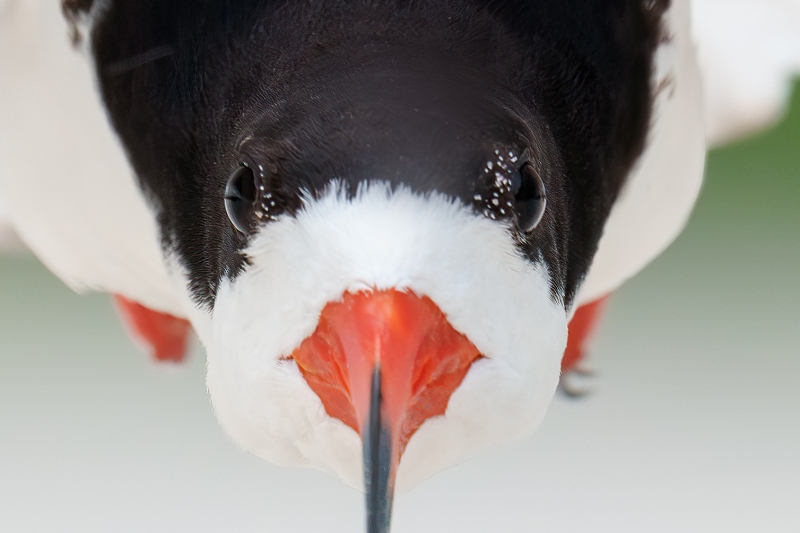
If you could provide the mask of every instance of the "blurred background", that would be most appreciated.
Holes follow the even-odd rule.
[[[704,190],[687,230],[667,252],[615,294],[593,352],[593,393],[578,400],[558,396],[539,432],[521,442],[491,450],[430,480],[396,501],[394,532],[474,532],[800,532],[800,164],[800,91],[796,84],[790,112],[778,128],[710,154]],[[157,366],[131,344],[106,295],[79,296],[71,292],[30,255],[0,255],[0,528],[4,531],[102,532],[179,531],[353,532],[363,530],[362,495],[323,473],[274,467],[231,445],[214,419],[204,381],[204,356],[197,348],[187,366]]]

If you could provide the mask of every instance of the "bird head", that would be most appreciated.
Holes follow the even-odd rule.
[[[533,150],[535,141],[521,119],[490,101],[459,95],[453,86],[445,89],[390,76],[391,84],[373,84],[370,91],[347,88],[358,100],[313,103],[318,94],[296,103],[298,107],[317,111],[299,116],[297,125],[260,117],[220,174],[217,207],[223,239],[237,243],[235,261],[216,289],[208,329],[202,334],[208,350],[208,387],[218,415],[227,432],[244,447],[275,463],[312,465],[336,473],[351,484],[367,488],[371,514],[378,523],[388,523],[394,486],[408,487],[494,443],[524,435],[539,424],[556,387],[566,338],[567,314],[559,284],[546,258],[559,254],[559,183],[550,175],[558,166]]]
[[[167,262],[192,303],[187,311],[208,353],[208,389],[222,427],[239,445],[276,464],[313,466],[366,489],[371,533],[388,529],[394,487],[409,487],[491,445],[530,433],[541,421],[558,382],[571,304],[594,254],[605,220],[646,127],[646,113],[631,105],[641,122],[613,152],[595,143],[605,135],[602,113],[586,103],[570,108],[572,92],[590,69],[564,70],[569,48],[551,57],[537,50],[486,9],[427,4],[425,12],[361,3],[244,3],[234,10],[226,2],[204,3],[113,3],[93,30],[94,53],[105,103],[157,219]],[[648,91],[645,67],[641,87]]]

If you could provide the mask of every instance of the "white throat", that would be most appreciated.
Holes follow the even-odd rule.
[[[517,438],[538,426],[557,385],[567,329],[566,312],[550,298],[550,279],[546,267],[530,263],[518,253],[506,228],[439,194],[417,195],[405,189],[393,190],[376,182],[350,199],[334,186],[319,199],[307,199],[304,209],[294,217],[285,216],[263,227],[246,252],[251,264],[243,274],[220,288],[210,323],[196,325],[208,351],[208,387],[221,424],[237,443],[265,459],[280,464],[310,466],[333,472],[352,485],[361,486],[361,442],[357,433],[340,421],[327,415],[320,400],[305,382],[293,361],[284,359],[315,329],[324,304],[340,299],[345,291],[395,288],[430,297],[445,314],[454,328],[467,336],[486,358],[476,362],[451,398],[445,416],[428,420],[410,440],[398,473],[398,487],[401,491],[497,442]]]

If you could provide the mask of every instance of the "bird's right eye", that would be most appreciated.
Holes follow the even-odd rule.
[[[235,228],[245,235],[251,233],[254,222],[254,214],[257,202],[257,186],[255,173],[247,164],[243,164],[231,177],[228,181],[225,190],[225,206],[228,217]]]

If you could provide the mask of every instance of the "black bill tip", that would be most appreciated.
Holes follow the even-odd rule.
[[[366,494],[367,522],[367,533],[388,533],[390,529],[394,483],[392,444],[390,429],[381,416],[381,369],[377,365],[372,375],[370,407],[366,430],[363,436],[363,453]]]

